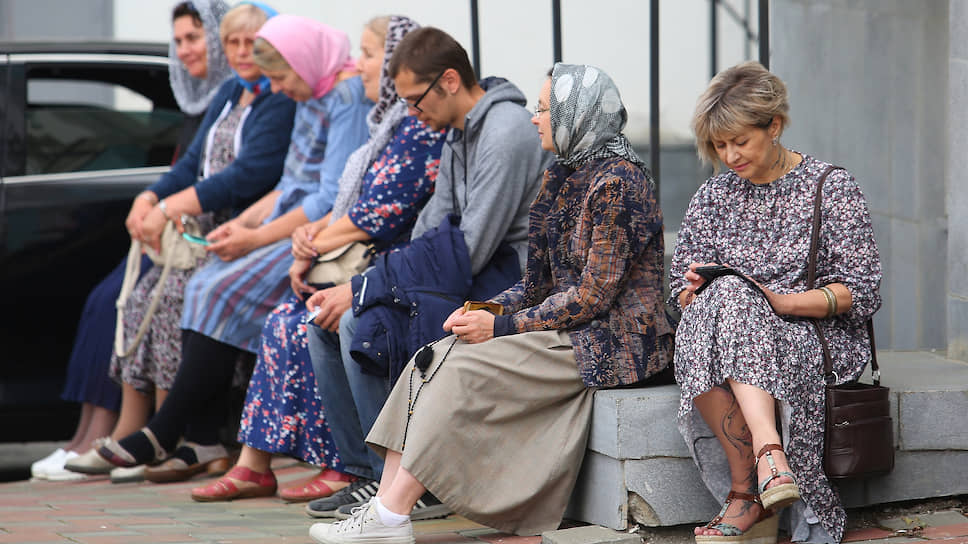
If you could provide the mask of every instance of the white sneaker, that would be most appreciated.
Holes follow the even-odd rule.
[[[47,456],[31,464],[31,474],[33,478],[43,479],[47,479],[47,474],[52,467],[58,464],[62,467],[67,451],[61,448],[59,448]]]
[[[47,479],[51,481],[74,481],[86,479],[86,475],[68,470],[64,467],[66,463],[80,456],[79,454],[73,451],[68,451],[64,457],[58,465],[50,465],[47,474]]]
[[[388,527],[382,523],[372,500],[355,509],[350,518],[334,523],[316,523],[311,526],[309,534],[317,542],[323,544],[416,544],[410,520],[398,527]]]

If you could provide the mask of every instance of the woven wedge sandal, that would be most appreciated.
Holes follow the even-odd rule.
[[[763,509],[756,522],[744,532],[732,524],[724,523],[722,521],[732,500],[741,500],[761,504],[759,498],[750,494],[738,492],[730,490],[723,506],[718,515],[706,524],[706,528],[720,531],[722,535],[695,535],[696,544],[704,543],[727,544],[777,544],[778,518],[771,510]]]
[[[771,475],[759,484],[760,499],[764,508],[770,510],[778,510],[788,506],[800,499],[801,495],[796,481],[796,477],[793,473],[786,471],[778,471],[771,451],[785,452],[780,444],[766,444],[759,451],[757,455],[757,465],[761,458],[765,456],[771,470]],[[767,489],[767,485],[773,480],[783,476],[791,478],[794,482],[779,484]]]

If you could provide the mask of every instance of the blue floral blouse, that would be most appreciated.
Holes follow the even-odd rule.
[[[445,131],[434,131],[412,116],[408,116],[400,122],[392,140],[375,161],[364,177],[360,196],[348,214],[354,225],[370,234],[374,239],[385,241],[396,240],[404,232],[409,232],[418,214],[432,193],[439,166]]]

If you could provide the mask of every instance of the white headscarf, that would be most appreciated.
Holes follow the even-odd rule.
[[[173,38],[169,47],[169,71],[171,88],[180,109],[188,115],[198,115],[205,111],[220,86],[232,73],[222,48],[219,31],[219,26],[222,18],[229,8],[226,0],[193,0],[189,3],[198,11],[204,28],[207,60],[207,75],[202,80],[192,77],[178,58]]]

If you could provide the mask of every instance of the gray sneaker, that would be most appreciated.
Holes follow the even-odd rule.
[[[330,496],[314,500],[307,504],[306,511],[309,516],[319,518],[336,517],[337,511],[340,507],[347,505],[359,506],[368,501],[380,490],[377,481],[361,478]]]
[[[316,523],[311,526],[308,534],[317,542],[323,544],[416,544],[410,520],[397,527],[388,527],[383,524],[372,500],[356,508],[348,519],[332,523]]]
[[[410,514],[411,521],[417,521],[430,519],[443,518],[454,512],[445,505],[440,502],[432,493],[426,492],[417,502]],[[339,507],[333,517],[340,519],[348,519],[352,514],[354,509],[363,505],[365,502],[356,502]]]

